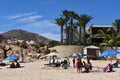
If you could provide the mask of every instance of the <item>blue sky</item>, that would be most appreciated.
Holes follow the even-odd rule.
[[[87,26],[92,25],[90,24],[101,25],[112,25],[112,21],[113,23],[115,19],[119,19],[120,17],[120,0],[0,0],[0,32],[2,33],[11,30],[16,29],[20,29],[35,33],[37,33],[48,38],[56,40],[60,40],[60,27],[58,27],[55,23],[55,18],[60,17],[61,11],[66,9],[74,11],[79,14],[86,14],[90,15],[94,17],[88,24]]]

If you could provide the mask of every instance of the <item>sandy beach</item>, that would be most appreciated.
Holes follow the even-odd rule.
[[[26,63],[21,63],[21,66],[25,66],[21,68],[12,69],[8,68],[5,68],[8,66],[2,67],[0,67],[0,80],[120,80],[120,68],[114,68],[115,72],[111,72],[107,73],[101,71],[103,70],[98,70],[98,69],[94,67],[93,69],[92,72],[88,73],[78,73],[76,72],[76,68],[69,67],[67,70],[66,68],[66,70],[61,67],[60,68],[48,67],[44,66],[45,63],[48,63],[48,61],[44,61],[41,60],[37,61]],[[93,65],[94,66],[99,66],[103,67],[108,63],[112,63],[109,61],[101,61],[97,60],[99,61],[91,61]],[[111,62],[114,63],[114,61]],[[120,64],[119,65],[120,67]]]

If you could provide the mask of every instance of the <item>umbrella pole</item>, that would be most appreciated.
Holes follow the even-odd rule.
[[[111,55],[110,60],[112,62],[113,55],[112,57]]]

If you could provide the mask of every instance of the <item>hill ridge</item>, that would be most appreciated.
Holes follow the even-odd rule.
[[[47,44],[48,44],[49,41],[51,41],[51,39],[49,39],[40,35],[36,33],[29,32],[24,30],[18,29],[13,29],[15,30],[11,30],[0,34],[0,38],[3,39],[11,39],[15,38],[21,40],[29,41],[33,40],[33,41],[42,43]]]

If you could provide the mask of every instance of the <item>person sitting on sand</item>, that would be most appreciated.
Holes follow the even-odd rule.
[[[119,60],[118,62],[118,58],[115,63],[112,64],[113,69],[114,68],[118,68]]]
[[[88,66],[84,60],[83,62],[83,66],[82,67],[86,70],[82,71],[88,73],[89,71],[89,64]]]
[[[15,68],[20,68],[20,64],[16,59],[15,62]]]
[[[66,69],[67,69],[68,65],[66,58],[63,62],[63,68]]]
[[[112,65],[110,64],[106,65],[108,66],[102,67],[97,67],[97,69],[102,69],[104,73],[105,72],[112,72],[113,70]]]
[[[11,64],[10,63],[10,68],[15,68],[15,65],[13,60]]]
[[[91,64],[90,59],[88,59],[87,62],[87,64],[89,68],[89,70],[92,70],[92,62]]]

